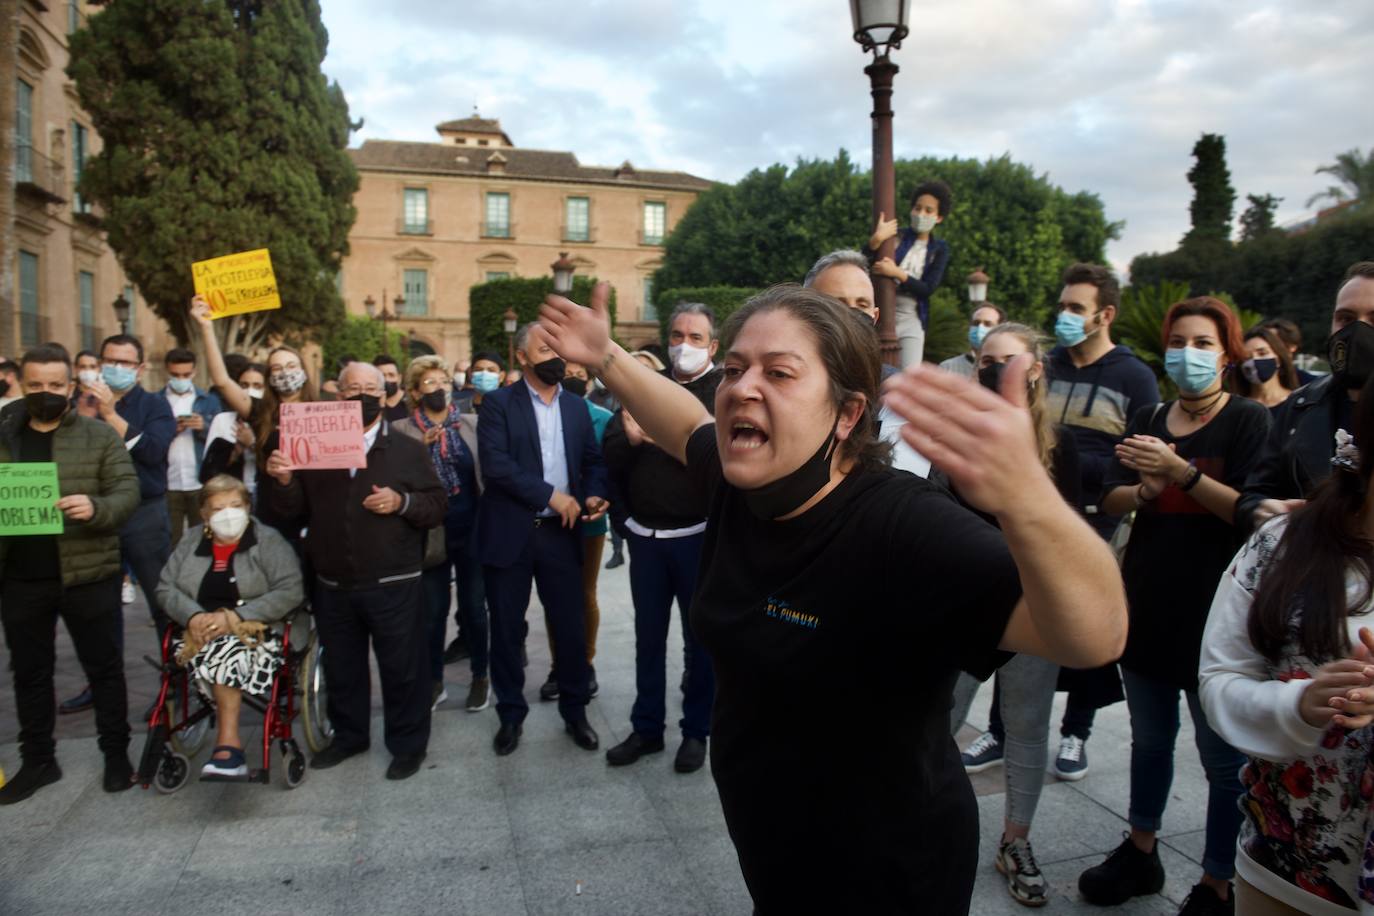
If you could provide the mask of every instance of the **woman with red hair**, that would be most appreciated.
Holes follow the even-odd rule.
[[[1105,478],[1101,511],[1114,515],[1136,514],[1121,568],[1130,607],[1130,630],[1121,665],[1132,727],[1129,836],[1105,862],[1082,873],[1079,884],[1082,895],[1096,905],[1118,905],[1135,895],[1157,893],[1165,878],[1155,842],[1171,787],[1176,736],[1180,725],[1179,692],[1183,691],[1194,726],[1196,743],[1209,786],[1202,879],[1180,912],[1190,914],[1228,913],[1240,812],[1236,803],[1242,792],[1237,773],[1246,760],[1209,726],[1198,697],[1198,658],[1207,615],[1217,584],[1244,538],[1233,524],[1238,496],[1266,441],[1271,418],[1262,404],[1229,393],[1231,376],[1246,358],[1239,321],[1229,306],[1213,297],[1198,297],[1172,305],[1163,324],[1166,372],[1179,391],[1176,399],[1143,409],[1132,418]]]

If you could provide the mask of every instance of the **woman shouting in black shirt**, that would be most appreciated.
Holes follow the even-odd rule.
[[[714,659],[717,678],[711,768],[746,882],[760,914],[810,912],[965,913],[977,861],[977,806],[947,727],[952,687],[960,669],[987,676],[1005,657],[999,650],[1032,652],[1070,666],[1093,667],[1116,658],[1125,636],[1125,602],[1114,562],[1105,545],[1060,498],[1038,459],[1026,411],[967,380],[928,368],[914,368],[888,382],[887,403],[907,420],[903,436],[942,468],[971,504],[998,518],[1001,534],[934,485],[886,466],[886,446],[874,438],[880,366],[876,336],[828,296],[793,286],[773,287],[731,317],[714,421],[690,393],[641,366],[610,340],[604,284],[595,291],[590,309],[550,296],[537,331],[565,359],[591,366],[660,447],[686,464],[709,516],[691,625]],[[1024,403],[1025,366],[1007,370],[1004,389]]]

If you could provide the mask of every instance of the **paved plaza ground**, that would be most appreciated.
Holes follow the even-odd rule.
[[[708,771],[682,777],[671,770],[675,734],[666,752],[621,770],[571,744],[553,704],[534,701],[521,746],[512,757],[497,759],[489,746],[497,725],[494,709],[471,715],[461,708],[468,677],[465,663],[448,667],[452,701],[436,713],[428,760],[418,776],[402,783],[386,782],[378,697],[372,752],[324,772],[311,771],[301,787],[198,783],[168,797],[138,788],[113,796],[103,793],[91,714],[60,718],[58,733],[63,780],[19,805],[0,809],[0,914],[194,914],[540,914],[748,914],[751,909]],[[1031,840],[1053,889],[1046,913],[1102,912],[1077,898],[1076,876],[1120,842],[1127,805],[1129,730],[1124,703],[1103,711],[1088,749],[1092,773],[1076,785],[1047,781]],[[1185,713],[1177,771],[1160,852],[1169,878],[1163,895],[1135,900],[1119,913],[1173,914],[1199,874],[1207,790]],[[632,612],[625,566],[601,576],[602,624],[596,665],[602,690],[588,712],[605,748],[626,737],[634,693]],[[973,777],[980,796],[981,862],[972,913],[1024,915],[991,865],[1003,813],[1001,769]],[[156,648],[142,599],[125,609],[131,715],[138,716],[153,697],[156,675],[139,657]],[[0,692],[0,764],[9,775],[18,767],[13,693],[7,682]],[[532,607],[527,694],[533,698],[549,664],[538,606]],[[81,687],[80,671],[64,631],[58,641],[58,695],[65,698]],[[859,740],[835,722],[817,724],[817,740]],[[985,723],[991,689],[985,685],[973,707],[973,722]],[[680,636],[670,652],[670,684],[677,684],[681,663]],[[817,863],[814,881],[844,880]],[[136,764],[144,730],[136,723],[131,754]]]

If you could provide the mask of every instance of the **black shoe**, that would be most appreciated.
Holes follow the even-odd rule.
[[[596,674],[594,666],[589,666],[589,675],[588,692],[589,698],[596,697],[599,691],[599,685],[596,678]]]
[[[314,755],[310,762],[310,768],[321,770],[332,768],[352,757],[365,752],[368,747],[348,748],[332,742],[328,747]]]
[[[674,769],[679,773],[692,773],[698,771],[705,763],[707,751],[706,740],[684,736],[675,758]]]
[[[611,556],[605,567],[608,570],[617,568],[625,563],[622,551],[614,551]]]
[[[1090,903],[1101,906],[1118,906],[1132,897],[1158,893],[1164,885],[1165,873],[1159,857],[1157,844],[1149,854],[1141,852],[1127,834],[1123,841],[1102,864],[1086,870],[1080,876],[1078,884],[1082,897]]]
[[[133,769],[126,753],[119,752],[106,756],[102,786],[105,792],[110,793],[122,792],[130,788],[133,784]]]
[[[62,702],[58,708],[58,714],[63,715],[76,714],[93,708],[93,695],[88,685],[78,694]]]
[[[470,657],[471,653],[465,641],[455,638],[449,644],[443,651],[442,660],[445,665],[452,664]]]
[[[627,739],[607,751],[606,758],[609,765],[614,766],[624,766],[637,762],[642,756],[663,751],[665,746],[662,736],[655,738],[650,738],[638,732],[632,732]]]
[[[385,779],[395,781],[407,779],[415,774],[419,769],[422,762],[425,758],[426,754],[422,752],[414,755],[399,755],[393,758],[385,774]]]
[[[522,731],[522,726],[518,724],[502,723],[493,741],[493,747],[497,756],[505,756],[510,754],[518,747]]]
[[[1233,885],[1228,884],[1228,898],[1222,901],[1214,889],[1204,883],[1199,883],[1193,887],[1177,916],[1233,916],[1235,909]]]
[[[599,739],[597,734],[587,722],[583,720],[578,722],[566,722],[566,730],[578,746],[587,751],[596,751],[599,746]]]
[[[539,693],[541,701],[552,701],[558,699],[560,692],[556,677],[556,671],[550,670],[546,680],[540,688]]]
[[[19,770],[0,790],[0,805],[14,804],[25,800],[42,788],[58,781],[62,778],[62,773],[55,759],[40,763],[23,763]]]

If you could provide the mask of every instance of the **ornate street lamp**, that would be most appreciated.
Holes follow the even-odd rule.
[[[873,52],[874,60],[864,71],[869,77],[874,105],[872,115],[873,143],[873,224],[884,213],[891,217],[896,215],[891,96],[894,77],[899,68],[889,60],[890,51],[899,47],[901,40],[907,36],[908,0],[850,0],[855,39],[865,51]],[[900,351],[895,332],[895,283],[885,278],[876,278],[875,297],[879,311],[878,330],[884,361],[892,365],[900,365]],[[894,257],[896,242],[894,238],[884,243],[877,253],[878,257]]]
[[[388,311],[386,307],[386,292],[384,289],[382,299],[383,305],[379,314],[376,301],[370,294],[365,298],[363,304],[367,317],[371,320],[378,320],[382,323],[383,337],[383,351],[386,355],[390,355],[388,323],[398,318],[405,304],[405,297],[398,293],[393,302],[395,312]]]
[[[518,316],[513,309],[509,308],[503,313],[503,328],[508,338],[508,352],[507,371],[513,371],[514,365],[514,352],[513,341],[518,323]]]
[[[571,293],[575,268],[574,262],[569,259],[567,252],[560,252],[560,258],[551,265],[554,281],[554,290],[558,295],[567,296]]]
[[[987,293],[990,279],[984,271],[979,267],[967,276],[968,297],[971,304],[987,302]]]
[[[128,324],[130,316],[132,304],[121,294],[113,303],[113,309],[122,334],[128,334]]]

